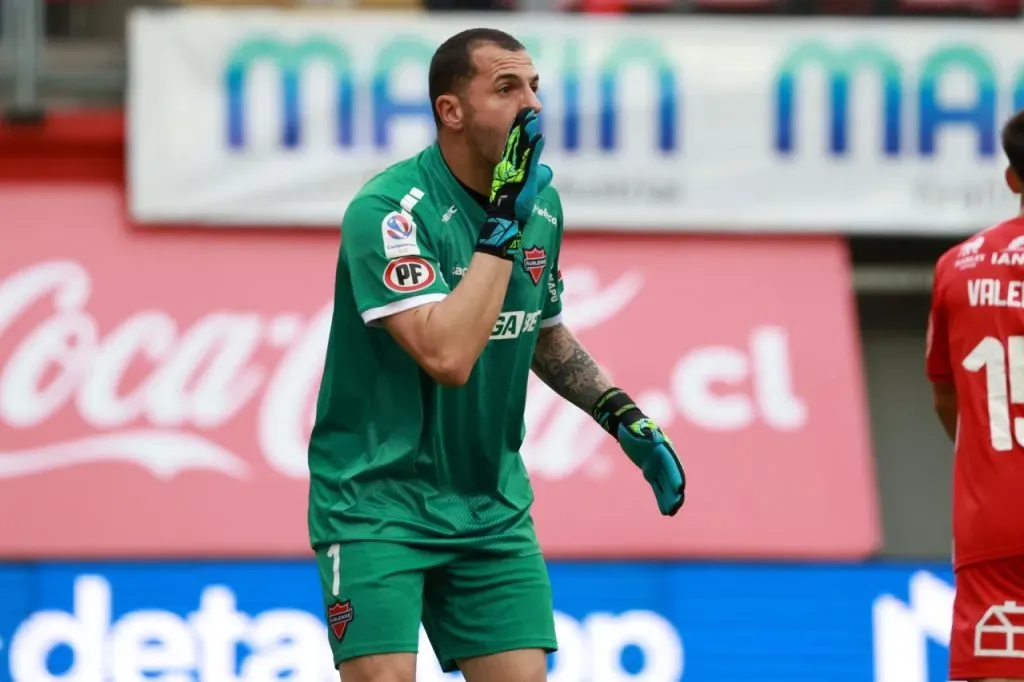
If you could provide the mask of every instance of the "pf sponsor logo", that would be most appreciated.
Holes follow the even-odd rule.
[[[436,279],[436,273],[432,265],[424,258],[413,256],[396,258],[388,264],[384,272],[383,279],[386,286],[393,291],[400,293],[409,293],[423,290],[431,286]]]

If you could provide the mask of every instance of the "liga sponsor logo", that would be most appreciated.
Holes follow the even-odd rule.
[[[515,311],[504,311],[499,314],[489,338],[493,340],[506,340],[515,339],[523,334],[527,334],[535,330],[539,322],[542,311],[534,311],[530,312],[519,310]]]
[[[417,240],[415,222],[411,214],[404,212],[390,212],[383,219],[381,225],[385,257],[392,258],[407,256],[418,256],[420,252]]]
[[[327,233],[245,235],[231,232],[138,234],[124,226],[118,193],[98,188],[26,188],[0,194],[0,213],[20,238],[0,252],[0,339],[0,515],[20,522],[0,525],[0,553],[95,556],[214,553],[225,555],[307,554],[305,515],[308,490],[307,448],[330,324],[338,241]],[[550,556],[747,554],[862,555],[877,546],[878,531],[845,255],[839,242],[568,237],[565,244],[563,319],[605,368],[684,449],[684,464],[712,495],[693,495],[686,524],[658,524],[654,497],[639,471],[590,417],[531,376],[526,403],[523,457],[535,490],[534,516],[542,544]],[[387,281],[396,286],[424,286],[422,258],[399,258]],[[796,479],[806,483],[781,502],[769,483]],[[56,514],[52,499],[58,499],[75,514]],[[748,509],[744,523],[736,523],[736,508]],[[804,312],[810,307],[822,312],[811,323]]]
[[[392,212],[385,218],[384,225],[387,230],[386,236],[392,239],[406,239],[413,235],[413,221],[402,213]]]

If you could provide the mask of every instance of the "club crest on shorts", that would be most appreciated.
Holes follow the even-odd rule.
[[[524,269],[530,276],[535,286],[538,285],[542,275],[546,267],[547,262],[545,249],[534,246],[523,249],[522,265]]]
[[[349,600],[342,602],[333,604],[327,608],[327,618],[328,624],[336,639],[340,642],[344,637],[347,627],[354,617],[354,611]]]

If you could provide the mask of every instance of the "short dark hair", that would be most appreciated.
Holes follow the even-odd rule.
[[[1002,129],[1002,145],[1010,166],[1020,180],[1024,181],[1024,109],[1008,120]]]
[[[514,51],[524,50],[525,46],[511,35],[499,30],[486,28],[475,28],[460,32],[449,38],[437,48],[430,62],[428,78],[428,90],[435,123],[440,128],[441,122],[436,106],[438,97],[454,91],[475,75],[472,57],[473,51],[482,44],[493,44],[505,50]]]

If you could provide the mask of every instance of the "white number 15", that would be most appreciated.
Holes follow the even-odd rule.
[[[1001,340],[991,336],[982,339],[963,361],[963,367],[969,371],[976,372],[984,368],[986,372],[987,399],[991,444],[996,451],[1011,451],[1015,444],[1024,447],[1024,418],[1015,418],[1011,435],[1010,404],[1024,404],[1024,336],[1014,336],[1007,339],[1005,349]]]

